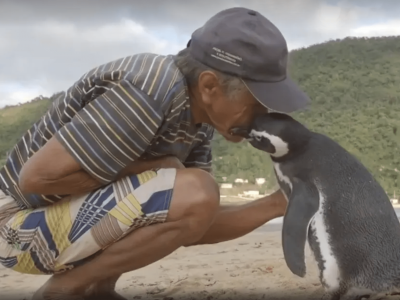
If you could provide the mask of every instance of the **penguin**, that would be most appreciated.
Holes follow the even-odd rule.
[[[281,190],[288,201],[287,209],[283,219],[282,234],[282,245],[285,262],[292,273],[300,277],[306,276],[305,247],[307,242],[319,268],[319,278],[324,290],[321,300],[355,300],[366,296],[396,293],[400,292],[400,224],[394,209],[385,191],[363,164],[336,142],[327,136],[310,130],[287,114],[272,112],[257,116],[250,126],[233,128],[231,132],[248,140],[253,147],[269,154],[274,166],[274,171]]]

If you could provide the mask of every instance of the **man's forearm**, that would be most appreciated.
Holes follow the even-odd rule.
[[[41,194],[46,195],[72,195],[88,193],[105,185],[94,178],[84,170],[81,170],[56,180],[42,179],[38,179],[35,184],[31,184],[30,188],[25,188],[24,186],[20,186],[21,190],[25,193]],[[118,180],[126,176],[138,174],[153,168],[164,167],[163,163],[159,158],[154,160],[142,161],[136,161],[122,170],[115,180]]]
[[[271,220],[284,215],[287,206],[287,202],[280,190],[279,190],[274,193],[257,200],[241,205],[231,205],[221,206],[213,223],[201,240],[194,244],[195,245],[217,243],[235,239],[245,235],[260,227]]]
[[[31,194],[54,195],[72,195],[86,193],[94,190],[102,186],[102,184],[91,176],[85,171],[81,170],[71,174],[63,178],[55,180],[37,179],[37,181],[32,183],[28,188],[20,184],[20,188],[24,194]]]
[[[159,159],[148,160],[138,161],[133,162],[132,164],[123,169],[117,177],[116,180],[118,180],[126,176],[128,176],[141,173],[155,168],[160,168],[164,167],[163,161],[159,157]]]

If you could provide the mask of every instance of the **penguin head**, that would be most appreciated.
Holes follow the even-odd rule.
[[[241,136],[248,140],[252,146],[260,150],[268,153],[272,156],[278,158],[282,157],[288,154],[289,152],[297,150],[307,142],[309,137],[309,130],[307,129],[301,124],[288,115],[280,113],[269,113],[260,115],[255,118],[250,126],[246,128],[231,128],[232,134]]]

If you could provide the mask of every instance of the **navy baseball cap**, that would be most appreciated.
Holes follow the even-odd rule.
[[[276,26],[257,11],[241,7],[234,7],[220,12],[212,17],[200,28],[194,31],[187,46],[192,57],[203,64],[220,72],[240,77],[249,90],[260,103],[271,110],[284,113],[289,113],[306,107],[310,100],[308,96],[288,77],[287,72],[288,50],[286,40]]]

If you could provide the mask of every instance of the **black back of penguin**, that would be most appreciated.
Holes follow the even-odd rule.
[[[303,177],[308,176],[308,180],[318,179],[318,188],[325,197],[324,214],[328,234],[333,240],[331,246],[338,260],[339,267],[348,275],[355,276],[362,270],[365,279],[369,278],[376,285],[384,284],[400,277],[400,224],[390,200],[383,189],[367,169],[352,155],[335,142],[323,135],[314,133],[304,154],[293,160],[281,164],[282,173],[289,172]],[[309,173],[299,174],[296,165],[304,165],[311,166]],[[346,251],[350,248],[354,251]]]
[[[398,285],[400,278],[400,224],[388,197],[383,189],[360,161],[331,139],[324,135],[310,131],[304,126],[289,116],[276,113],[271,113],[259,117],[255,120],[248,134],[254,147],[265,151],[268,142],[256,139],[257,133],[264,132],[273,137],[278,137],[287,144],[288,152],[282,156],[272,154],[270,159],[279,164],[282,173],[292,179],[298,178],[305,182],[318,182],[318,188],[326,198],[323,212],[328,234],[331,238],[331,246],[338,262],[340,268],[347,276],[357,278],[366,282],[359,282],[354,284],[373,286],[379,289],[391,284]],[[274,146],[268,149],[274,152]]]

